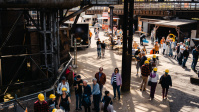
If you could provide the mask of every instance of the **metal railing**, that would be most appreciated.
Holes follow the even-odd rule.
[[[47,94],[52,93],[50,94],[54,93],[55,95],[56,88],[62,75],[63,75],[68,67],[72,62],[73,59],[70,53],[69,52],[70,58],[70,60],[65,62],[65,63],[62,64],[60,68],[62,67],[63,69],[60,71],[58,69],[58,72],[60,72],[59,74],[52,87],[39,92],[34,93],[32,94],[17,98],[17,95],[15,95],[15,99],[11,100],[7,102],[4,102],[0,103],[0,110],[11,106],[15,106],[13,107],[16,108],[15,104],[16,105],[22,106],[20,104],[24,104],[26,103],[24,102],[28,102],[28,101],[37,99],[37,95],[40,93],[43,93],[46,99]],[[17,103],[21,103],[19,104]],[[24,108],[23,106],[22,108]],[[16,110],[15,108],[14,110]]]

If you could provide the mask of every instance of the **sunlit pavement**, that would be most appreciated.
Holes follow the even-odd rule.
[[[156,90],[155,99],[151,101],[149,98],[150,90],[149,85],[146,92],[142,92],[139,90],[141,82],[141,78],[136,76],[136,74],[135,61],[132,61],[132,65],[131,88],[130,92],[126,93],[121,93],[121,99],[120,101],[116,100],[113,100],[113,104],[114,108],[117,112],[150,112],[154,111],[159,112],[169,112],[170,110],[169,104],[168,100],[162,100],[161,92],[161,88],[159,84],[158,85]],[[103,67],[104,68],[104,72],[107,76],[107,81],[104,87],[103,91],[107,90],[111,92],[111,97],[113,97],[113,89],[110,82],[111,76],[113,72],[115,67],[119,67],[120,71],[121,74],[122,55],[117,54],[117,51],[113,50],[106,50],[105,57],[105,58],[98,59],[97,56],[97,50],[96,41],[93,35],[92,39],[92,43],[90,47],[85,49],[79,50],[78,49],[77,58],[78,68],[74,70],[83,77],[81,78],[84,79],[88,80],[90,85],[92,86],[92,79],[94,76],[96,72],[98,72],[99,67]],[[101,40],[108,39],[108,37],[103,37],[104,33],[100,31],[100,38]],[[159,75],[163,73],[164,66],[160,66],[161,67],[158,67],[159,71]],[[71,100],[74,102],[71,106],[75,109],[75,99]],[[159,63],[162,64],[162,61]],[[167,66],[169,65],[165,65],[165,67]],[[170,100],[170,96],[169,94],[169,98]],[[93,31],[92,28],[91,31]]]

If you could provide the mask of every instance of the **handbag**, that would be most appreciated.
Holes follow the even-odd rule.
[[[150,85],[151,87],[152,83],[149,79],[148,84],[149,87]]]

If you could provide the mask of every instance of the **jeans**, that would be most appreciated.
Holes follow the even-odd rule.
[[[154,98],[155,90],[156,90],[157,82],[152,82],[151,84],[150,97],[153,98]]]
[[[98,57],[101,57],[101,48],[97,48]]]
[[[182,65],[184,68],[187,61],[188,57],[183,57],[183,61]],[[186,59],[185,60],[185,58],[186,58]]]
[[[100,110],[99,106],[100,100],[100,96],[102,95],[98,94],[97,95],[93,95],[94,108],[97,112],[98,111]]]
[[[163,49],[163,56],[165,53],[165,49]]]
[[[76,109],[78,109],[78,105],[79,103],[79,108],[81,108],[82,95],[83,94],[76,94]]]
[[[103,86],[103,85],[99,85],[100,87],[100,100],[102,96]]]
[[[182,62],[182,59],[183,57],[181,52],[179,59],[178,57],[178,61],[181,66]]]
[[[170,47],[169,56],[173,56],[173,48],[172,50]]]
[[[114,96],[115,99],[116,95],[116,88],[118,93],[118,97],[120,100],[120,84],[118,87],[117,84],[113,82],[113,86]]]
[[[192,65],[191,66],[194,71],[197,64],[198,59],[193,58]]]

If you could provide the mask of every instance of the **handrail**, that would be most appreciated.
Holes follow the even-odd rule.
[[[24,100],[20,102],[23,102],[28,101],[34,99],[36,99],[36,97],[31,97],[29,96],[34,96],[40,93],[44,93],[45,96],[46,92],[54,91],[56,87],[56,85],[64,72],[67,68],[70,63],[71,63],[73,59],[70,53],[69,52],[70,59],[67,63],[59,74],[57,78],[52,87],[42,91],[31,94],[21,97],[17,98],[18,101],[19,100],[25,98],[27,99]],[[14,99],[7,102],[4,102],[0,103],[1,107],[0,108],[1,109],[14,105],[13,102],[17,100],[16,99]],[[66,64],[65,63],[67,62],[64,63],[62,64]],[[4,104],[9,104],[7,105]],[[28,98],[29,97],[31,98]]]

